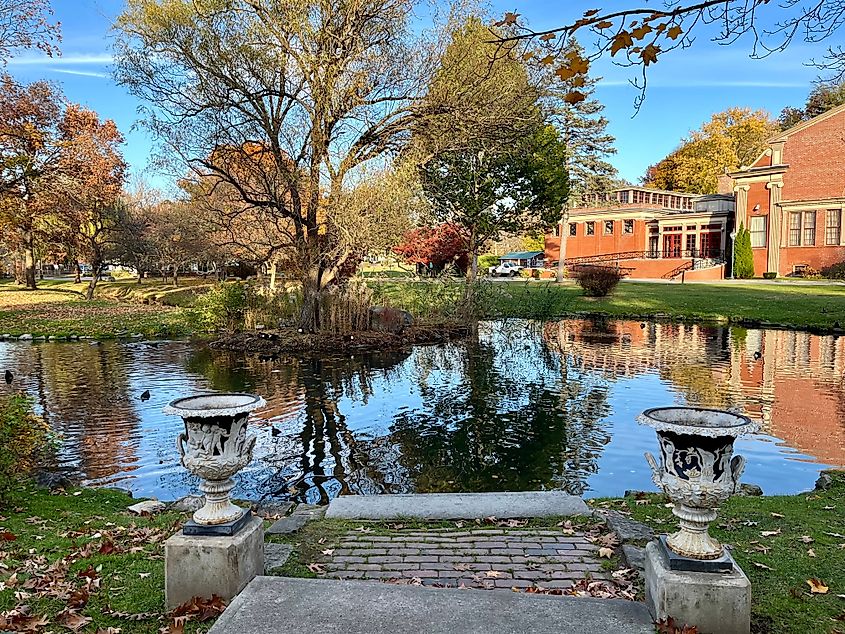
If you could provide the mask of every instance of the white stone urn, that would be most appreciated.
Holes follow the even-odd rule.
[[[237,521],[243,517],[246,510],[231,503],[229,495],[234,485],[231,477],[246,466],[251,460],[256,437],[247,433],[247,425],[250,412],[265,405],[264,399],[254,394],[236,393],[206,393],[174,400],[163,409],[165,414],[178,415],[183,418],[186,430],[177,437],[177,447],[181,456],[181,464],[189,471],[203,480],[199,488],[205,495],[205,505],[193,513],[193,520],[198,524],[206,526],[216,526]]]
[[[732,456],[735,437],[756,431],[758,425],[747,417],[726,411],[692,407],[666,407],[646,410],[638,418],[638,422],[656,429],[660,448],[660,465],[648,451],[645,456],[652,469],[654,483],[663,490],[673,504],[673,514],[679,518],[680,530],[667,538],[666,543],[671,550],[684,557],[702,560],[718,559],[725,554],[722,545],[708,533],[709,524],[716,519],[718,509],[737,489],[746,464],[743,456]]]

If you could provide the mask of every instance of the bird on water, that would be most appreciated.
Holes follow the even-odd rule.
[[[145,401],[149,400],[151,395],[149,390],[146,390],[141,394],[140,399],[141,401]]]

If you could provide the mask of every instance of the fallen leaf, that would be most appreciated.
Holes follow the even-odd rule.
[[[322,565],[315,563],[307,564],[307,568],[313,573],[318,574],[325,574],[325,569]]]
[[[810,536],[804,535],[799,538],[803,543],[808,544],[813,543],[815,540]]]
[[[493,570],[492,570],[484,572],[486,577],[495,578],[503,577],[504,573],[499,571]]]
[[[781,534],[781,531],[782,530],[778,529],[774,531],[763,531],[760,533],[762,537],[769,537],[776,536]]]
[[[334,551],[334,549],[326,549],[320,552],[323,555],[329,556],[333,555]]]
[[[140,578],[147,578],[151,576],[151,573],[138,573]]]
[[[771,512],[770,515],[774,518],[782,518],[786,517],[784,515],[779,513]]]
[[[752,564],[757,567],[761,569],[768,570],[774,570],[774,569],[764,564],[757,562],[753,562],[752,560]]]
[[[810,557],[815,558],[816,556],[814,549],[810,548],[809,550],[808,548],[807,555]]]
[[[601,547],[598,552],[599,556],[599,557],[604,558],[610,559],[613,555],[614,553],[613,549],[605,547]]]
[[[92,618],[84,616],[70,610],[64,610],[55,618],[56,622],[75,632],[78,631],[93,620]]]
[[[810,590],[812,594],[827,594],[829,590],[829,587],[819,580],[814,578],[812,578],[805,581],[810,586]]]

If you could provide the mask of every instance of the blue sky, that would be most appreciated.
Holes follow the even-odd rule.
[[[612,159],[623,177],[636,182],[648,166],[665,156],[689,130],[696,128],[712,114],[734,105],[765,109],[775,115],[786,105],[801,105],[819,71],[805,64],[809,59],[822,57],[825,46],[796,43],[785,52],[760,60],[749,59],[750,44],[744,40],[727,48],[711,42],[703,29],[692,48],[667,55],[650,71],[647,99],[639,113],[634,117],[633,101],[639,91],[627,84],[632,72],[603,61],[594,67],[593,74],[604,77],[597,89],[597,96],[605,104],[611,132],[617,139],[618,154]],[[52,59],[33,53],[23,53],[9,62],[8,71],[22,81],[45,79],[59,83],[70,100],[81,103],[114,120],[127,137],[125,153],[134,174],[143,176],[158,187],[166,183],[146,167],[153,141],[141,130],[135,129],[138,102],[110,78],[111,44],[110,27],[123,6],[123,0],[52,0],[56,15],[63,25],[62,57]],[[546,0],[512,1],[508,4],[497,0],[492,3],[495,15],[517,10],[536,30],[556,26],[599,4],[577,0],[557,3]],[[609,9],[628,5],[628,0],[604,3]]]

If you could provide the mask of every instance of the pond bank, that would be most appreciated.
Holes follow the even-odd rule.
[[[394,350],[398,350],[415,345],[443,344],[467,337],[472,330],[467,326],[455,324],[429,325],[425,324],[412,326],[397,334],[387,332],[369,331],[347,334],[325,333],[314,334],[300,332],[294,328],[245,331],[226,335],[209,344],[212,348],[254,354],[270,359],[284,353],[320,353],[329,354]]]

